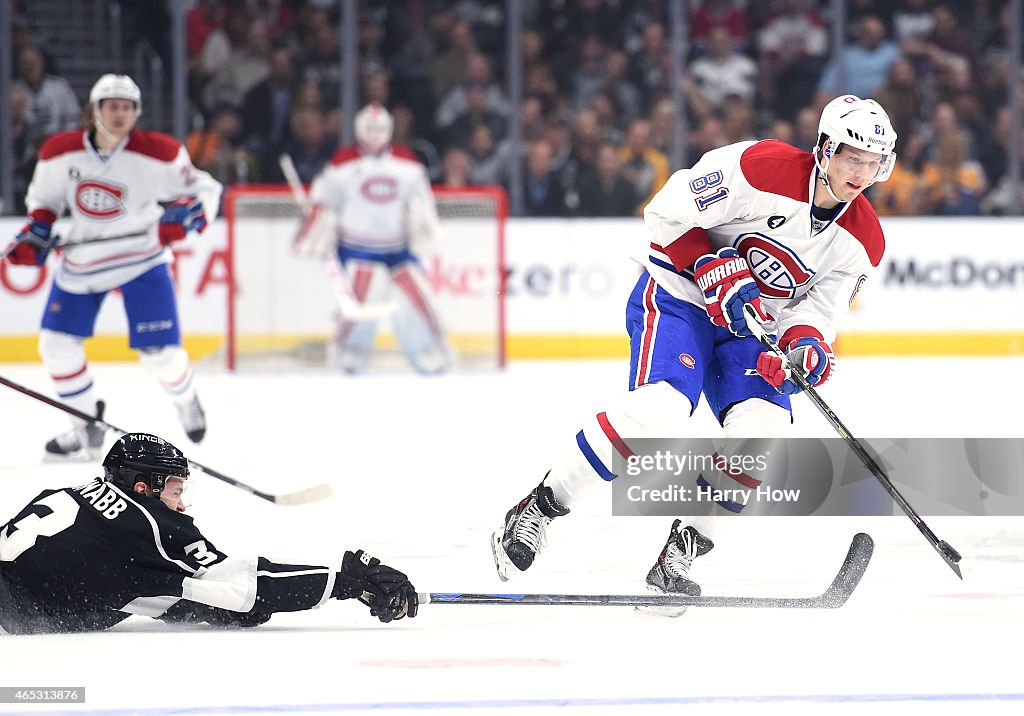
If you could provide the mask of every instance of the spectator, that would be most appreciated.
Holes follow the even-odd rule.
[[[828,46],[828,37],[823,22],[816,12],[808,8],[808,0],[783,0],[782,12],[770,20],[757,34],[759,74],[760,96],[773,110],[776,116],[791,117],[798,108],[810,104],[824,64]]]
[[[597,151],[597,160],[594,170],[582,175],[579,184],[579,200],[578,215],[586,217],[601,217],[630,216],[634,211],[637,201],[633,186],[622,174],[617,149],[611,143],[602,143]]]
[[[240,106],[249,90],[267,78],[270,70],[270,57],[271,47],[267,23],[262,20],[254,20],[249,24],[244,41],[241,45],[233,47],[227,62],[212,74],[204,90],[204,106],[211,108],[221,104]]]
[[[855,44],[845,46],[839,55],[842,66],[843,84],[839,85],[839,69],[831,62],[827,65],[818,85],[818,104],[824,104],[832,98],[844,94],[851,94],[861,97],[873,97],[876,91],[885,82],[891,67],[900,57],[899,48],[892,42],[886,39],[886,28],[880,19],[874,16],[867,16],[862,19],[857,28],[857,39]]]
[[[667,182],[669,172],[667,156],[650,145],[650,125],[647,120],[637,119],[631,123],[627,134],[626,145],[619,150],[619,157],[622,162],[624,175],[631,183],[634,189],[634,194],[641,199],[633,212],[638,216],[642,215],[643,209],[653,196]]]
[[[300,178],[303,182],[308,184],[330,159],[336,146],[336,136],[328,133],[325,118],[320,112],[310,109],[302,109],[294,112],[291,119],[291,139],[286,145],[286,151],[292,158]],[[278,182],[285,181],[279,170],[271,180]]]
[[[249,29],[249,16],[243,6],[229,9],[227,17],[223,24],[209,35],[199,57],[197,85],[196,89],[203,102],[207,101],[203,93],[206,85],[215,74],[230,63],[233,53],[244,47]]]
[[[438,57],[434,60],[431,66],[431,74],[433,89],[433,96],[439,100],[449,94],[466,76],[471,55],[476,54],[475,43],[470,25],[464,21],[458,21],[451,24],[447,37],[447,49]],[[439,115],[437,124],[442,127],[448,123],[442,120]]]
[[[929,8],[930,0],[899,0],[899,6],[894,13],[893,22],[895,41],[902,47],[904,43],[923,41],[930,33],[934,25],[934,19]]]
[[[933,148],[935,156],[932,161],[926,161],[922,173],[923,181],[927,188],[924,206],[925,213],[946,216],[975,215],[981,214],[980,200],[986,188],[984,173],[979,163],[969,159],[965,138],[958,132],[946,132],[939,137]]]
[[[488,111],[506,119],[509,115],[511,108],[497,84],[492,81],[487,58],[480,54],[473,54],[468,58],[462,83],[449,91],[442,99],[436,115],[436,125],[439,130],[446,130],[462,114],[467,110],[469,103],[468,92],[479,90],[483,92],[483,104]]]
[[[301,71],[301,76],[304,82],[313,82],[317,84],[325,107],[340,106],[340,90],[343,73],[340,60],[337,31],[333,25],[325,24],[314,27],[311,45]]]
[[[887,182],[875,184],[872,188],[872,204],[880,216],[910,216],[920,214],[928,192],[928,188],[923,176],[926,143],[923,135],[916,131],[900,135],[898,147],[898,159]]]
[[[725,137],[721,120],[711,114],[699,122],[688,135],[688,141],[689,145],[687,150],[686,167],[692,167],[705,154],[709,151],[724,146],[728,143]],[[817,115],[814,121],[817,122]]]
[[[256,162],[240,142],[241,124],[236,109],[229,105],[218,105],[207,114],[205,129],[193,131],[186,139],[186,147],[196,167],[209,173],[220,182],[226,184],[251,182],[257,178]]]
[[[503,184],[507,181],[506,168],[510,159],[508,145],[499,145],[489,127],[483,123],[473,128],[469,137],[469,181],[473,184]]]
[[[506,121],[502,115],[488,107],[488,95],[486,85],[475,83],[463,87],[465,102],[465,107],[457,116],[455,120],[446,127],[444,134],[446,138],[445,146],[464,144],[477,126],[483,125],[487,127],[496,141],[500,141],[505,135]]]
[[[757,139],[754,110],[751,104],[740,97],[731,94],[726,100],[723,109],[723,131],[728,144]]]
[[[255,155],[259,157],[265,169],[267,161],[276,162],[279,150],[289,137],[289,117],[297,89],[296,83],[297,75],[292,50],[282,47],[274,50],[270,56],[268,76],[249,90],[246,94],[241,109],[241,118],[245,146]]]
[[[626,54],[621,51],[615,50],[608,53],[605,59],[604,69],[601,80],[600,88],[611,96],[624,113],[624,121],[630,121],[636,117],[642,105],[642,96],[639,90],[629,78],[629,60]]]
[[[747,18],[743,10],[736,6],[735,0],[705,0],[690,15],[690,35],[692,44],[698,55],[702,55],[709,50],[713,30],[724,29],[734,50],[740,51],[745,48],[748,38]]]
[[[387,70],[378,70],[369,75],[364,82],[363,89],[361,106],[365,106],[368,104],[376,104],[382,107],[387,107],[390,103],[390,78]]]
[[[520,133],[524,142],[531,143],[543,137],[545,127],[543,103],[538,96],[527,96],[523,101],[520,111]]]
[[[14,183],[14,207],[0,207],[0,213],[11,214],[26,214],[24,202],[26,192],[32,177],[36,161],[35,144],[28,116],[27,98],[25,92],[17,85],[12,85],[10,96],[12,151],[12,157],[5,157],[3,161],[9,161],[12,168]]]
[[[452,147],[445,152],[442,163],[442,172],[441,185],[447,188],[459,189],[467,187],[470,183],[469,178],[470,163],[469,156],[464,150],[458,147]]]
[[[673,102],[669,99],[663,99],[658,101],[651,111],[649,117],[651,129],[651,144],[667,156],[671,153],[675,128],[675,112]]]
[[[552,168],[552,147],[547,141],[542,140],[531,145],[528,150],[523,175],[523,188],[524,214],[531,217],[562,216],[566,213],[565,197],[560,177]]]
[[[641,112],[645,116],[657,96],[668,86],[668,77],[665,71],[665,56],[671,56],[666,40],[664,27],[657,23],[651,23],[644,28],[641,48],[632,58],[632,80],[643,95],[643,106]]]
[[[592,34],[583,38],[579,48],[578,58],[570,79],[570,87],[573,109],[578,110],[586,106],[595,92],[604,85],[604,60],[607,50],[599,36]]]
[[[197,60],[205,47],[207,41],[212,34],[223,26],[227,17],[227,10],[222,0],[199,0],[195,6],[187,12],[185,17],[187,54],[189,61]]]
[[[818,132],[819,112],[813,107],[804,107],[797,112],[794,122],[794,146],[810,153],[818,142]],[[895,126],[906,126],[893,124]]]
[[[27,104],[27,114],[32,136],[40,143],[54,133],[81,127],[82,111],[69,83],[64,78],[46,74],[43,55],[36,47],[28,47],[19,54],[19,78],[15,85],[24,93]]]
[[[894,127],[901,133],[915,127],[920,120],[923,107],[923,100],[921,92],[921,83],[917,77],[913,64],[907,58],[899,57],[890,68],[887,81],[872,96],[881,106],[885,107]]]
[[[707,53],[692,63],[690,72],[697,83],[701,97],[712,109],[721,109],[726,96],[735,95],[752,102],[756,88],[757,66],[753,60],[735,50],[732,37],[726,27],[716,27],[710,31],[707,40]]]
[[[428,176],[432,182],[441,180],[442,174],[442,163],[436,146],[431,142],[417,135],[416,128],[416,117],[408,106],[401,104],[395,106],[392,111],[394,125],[392,141],[393,146],[402,146],[408,148],[426,168]]]

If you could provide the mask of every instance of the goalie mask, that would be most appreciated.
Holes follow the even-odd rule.
[[[874,100],[859,98],[853,95],[843,95],[829,102],[822,111],[818,129],[818,142],[814,149],[815,161],[827,187],[827,173],[831,158],[846,146],[881,155],[878,168],[870,183],[886,181],[891,174],[896,160],[895,145],[897,136],[884,109]]]
[[[378,154],[390,144],[392,136],[394,122],[391,114],[384,108],[377,104],[372,104],[365,107],[356,114],[354,122],[354,132],[357,142],[373,154]]]
[[[130,433],[124,435],[111,447],[102,464],[105,471],[104,479],[130,492],[139,481],[145,483],[154,495],[158,495],[163,490],[166,480],[172,476],[186,481],[189,475],[188,460],[179,449],[155,435],[144,433]]]

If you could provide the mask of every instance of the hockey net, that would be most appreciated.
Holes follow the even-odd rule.
[[[225,196],[230,277],[227,310],[226,363],[229,370],[273,370],[322,366],[332,368],[331,348],[341,314],[323,260],[295,255],[291,244],[301,221],[301,210],[286,186],[233,186]],[[454,369],[491,369],[505,366],[504,235],[507,212],[507,195],[500,187],[472,187],[464,189],[434,188],[442,230],[439,241],[418,254],[455,356]],[[402,370],[405,363],[392,327],[395,317],[378,319],[371,370]],[[383,266],[374,277],[367,303],[393,301],[394,289]]]

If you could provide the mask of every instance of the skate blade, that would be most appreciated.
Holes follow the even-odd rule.
[[[499,528],[492,533],[491,540],[492,554],[499,579],[504,582],[509,581],[513,574],[519,571],[507,556],[502,548],[501,543],[504,532],[504,523]]]
[[[678,618],[686,613],[688,607],[664,607],[642,606],[637,606],[633,609],[639,614],[656,617]],[[669,593],[655,587],[651,585],[647,585],[647,591],[652,594],[663,596],[669,596]]]

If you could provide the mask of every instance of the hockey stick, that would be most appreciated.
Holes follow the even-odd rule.
[[[857,533],[853,538],[847,554],[838,572],[829,587],[820,595],[808,597],[687,596],[683,595],[600,595],[424,593],[418,595],[420,604],[471,604],[475,605],[500,604],[558,606],[634,606],[673,607],[746,608],[833,609],[843,606],[855,590],[864,574],[873,553],[873,539],[865,533]]]
[[[213,477],[262,499],[281,505],[298,505],[325,499],[333,493],[330,485],[322,484],[291,493],[277,495],[263,492],[189,458],[189,465]],[[0,375],[0,383],[21,393],[87,422],[121,434],[129,432],[98,417],[89,415],[62,402],[51,398],[12,381]]]
[[[355,322],[374,321],[388,317],[395,312],[397,305],[394,301],[366,303],[357,300],[347,273],[336,253],[333,249],[328,251],[328,256],[325,261],[328,277],[342,318]],[[308,217],[312,209],[311,203],[291,158],[287,153],[279,156],[279,164],[294,198],[304,217]]]
[[[56,235],[53,237],[55,242],[52,248],[68,248],[81,245],[98,243],[146,236],[148,232],[132,232],[111,236],[101,237],[97,237],[61,243],[61,235]],[[0,262],[13,252],[18,245],[28,240],[29,236],[24,238],[18,238],[0,253]]]
[[[959,563],[962,558],[959,552],[946,542],[937,537],[893,484],[882,468],[851,433],[798,370],[792,369],[790,373],[793,380],[832,426],[915,525],[926,539],[958,577],[963,581],[963,577]],[[747,325],[766,349],[782,360],[784,365],[790,366],[788,357],[781,349],[773,336],[767,333],[752,307],[745,304],[744,308]]]

